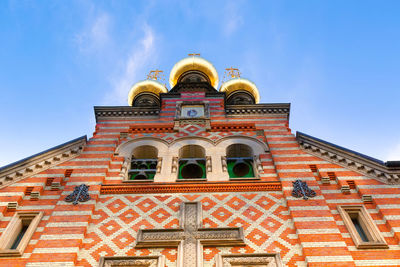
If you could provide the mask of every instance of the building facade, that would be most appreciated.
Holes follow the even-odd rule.
[[[94,134],[89,140],[84,136],[1,168],[0,177],[1,218],[0,223],[0,266],[184,266],[400,266],[400,162],[383,162],[300,132],[293,134],[289,127],[290,104],[260,104],[257,86],[230,68],[229,79],[219,87],[218,73],[210,62],[198,56],[193,55],[174,64],[169,79],[170,90],[157,79],[157,71],[146,80],[134,85],[128,95],[128,106],[108,107],[95,107],[96,127]]]

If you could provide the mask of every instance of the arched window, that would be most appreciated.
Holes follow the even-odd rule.
[[[186,145],[181,148],[179,152],[179,172],[178,179],[206,179],[206,164],[205,149],[198,145]]]
[[[138,147],[133,150],[131,161],[131,168],[129,171],[129,180],[153,180],[157,170],[158,157],[158,151],[155,147],[147,145],[143,145]]]
[[[227,168],[230,178],[251,178],[255,177],[254,167],[254,163],[253,158],[254,160],[253,150],[248,145],[242,144],[232,144],[227,147],[226,155],[227,155],[226,159],[227,163]]]

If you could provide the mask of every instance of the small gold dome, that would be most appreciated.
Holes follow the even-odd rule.
[[[134,101],[135,97],[141,93],[147,92],[152,93],[158,96],[158,98],[160,93],[167,93],[168,91],[166,87],[162,84],[154,80],[145,80],[135,84],[132,86],[128,95],[128,104],[132,106]]]
[[[184,73],[188,71],[194,70],[199,71],[205,74],[209,79],[212,87],[217,88],[219,81],[217,72],[214,66],[208,61],[198,56],[191,56],[181,60],[175,64],[170,73],[169,84],[172,89],[177,83],[180,76]]]
[[[254,97],[255,103],[259,103],[260,99],[259,91],[254,83],[246,79],[240,78],[234,78],[222,84],[219,91],[221,92],[225,92],[227,96],[228,96],[234,92],[239,90],[243,90],[248,92],[249,93]]]

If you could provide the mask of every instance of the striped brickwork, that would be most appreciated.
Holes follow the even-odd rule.
[[[82,240],[86,234],[99,193],[101,184],[109,168],[113,153],[109,148],[114,149],[116,140],[104,140],[95,136],[88,141],[87,145],[79,156],[26,179],[13,184],[0,190],[0,195],[5,198],[1,206],[3,215],[0,226],[3,231],[15,212],[6,210],[6,202],[13,201],[19,202],[17,211],[43,211],[44,215],[24,254],[21,258],[0,258],[0,266],[76,266],[78,252],[82,245]],[[73,191],[74,187],[83,183],[90,186],[91,200],[76,206],[64,201],[65,197]],[[52,188],[51,184],[55,182],[60,182],[59,188]],[[35,192],[39,192],[39,199],[31,199]],[[28,188],[32,188],[29,195],[24,194]]]
[[[0,189],[0,210],[3,216],[0,222],[0,231],[4,231],[15,212],[7,209],[7,203],[18,202],[17,211],[44,211],[44,216],[21,258],[0,258],[0,266],[96,266],[101,256],[165,255],[167,266],[175,266],[177,249],[133,249],[138,228],[173,228],[177,226],[177,206],[183,201],[199,201],[204,205],[203,223],[205,227],[243,226],[245,231],[246,247],[216,248],[206,248],[204,252],[205,266],[213,266],[213,257],[218,253],[238,253],[279,252],[285,265],[292,266],[400,266],[400,192],[398,186],[388,185],[307,153],[302,150],[288,127],[287,113],[266,113],[262,115],[226,116],[224,98],[220,96],[206,97],[204,93],[182,93],[180,97],[164,98],[159,116],[105,118],[98,120],[94,134],[77,157]],[[126,142],[144,137],[159,138],[170,144],[181,138],[200,137],[217,141],[227,136],[237,136],[253,138],[267,143],[269,150],[259,156],[264,170],[260,175],[260,181],[281,183],[282,191],[264,192],[198,193],[185,193],[100,195],[101,185],[123,184],[121,169],[124,163],[124,158],[115,153],[118,146]],[[389,249],[357,250],[337,210],[337,205],[364,204],[388,244]],[[210,107],[211,131],[204,125],[199,125],[177,132],[173,130],[177,101],[206,101]],[[89,185],[91,200],[75,205],[65,202],[64,198],[79,184]],[[305,181],[318,195],[308,200],[292,198],[292,182],[298,179]],[[372,196],[372,201],[363,202],[363,196]],[[323,176],[331,179],[328,184],[322,182]],[[50,186],[55,182],[60,184],[59,188]],[[350,190],[342,191],[348,185]]]
[[[304,152],[300,149],[293,135],[282,125],[281,129],[273,129],[265,126],[265,133],[278,174],[282,183],[283,189],[303,250],[308,266],[399,266],[399,242],[394,219],[400,219],[397,215],[387,218],[385,214],[399,214],[398,203],[392,198],[399,193],[397,186],[387,185],[336,165]],[[389,245],[389,249],[379,249],[363,250],[357,249],[337,210],[337,205],[349,205],[351,204],[364,204]],[[317,196],[308,200],[298,199],[291,196],[292,182],[298,179],[306,181],[310,188],[316,192]],[[362,195],[371,195],[374,200],[371,204],[363,203]],[[343,185],[349,185],[355,189],[350,189],[350,193],[343,192],[341,189]],[[321,177],[331,177],[330,184],[322,184]],[[316,165],[318,172],[312,172],[310,165]],[[383,203],[392,203],[385,207]]]

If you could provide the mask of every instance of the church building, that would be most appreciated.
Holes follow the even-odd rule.
[[[146,80],[138,82],[130,89],[127,106],[94,106],[96,126],[92,137],[83,136],[0,168],[0,266],[56,267],[89,266],[109,267],[126,266],[178,267],[277,266],[400,266],[400,161],[384,162],[301,132],[293,133],[289,127],[290,103],[261,103],[258,87],[233,68],[228,68],[222,83],[214,66],[197,54],[192,54],[175,64],[170,72],[168,88],[162,80],[160,71],[152,71]]]

